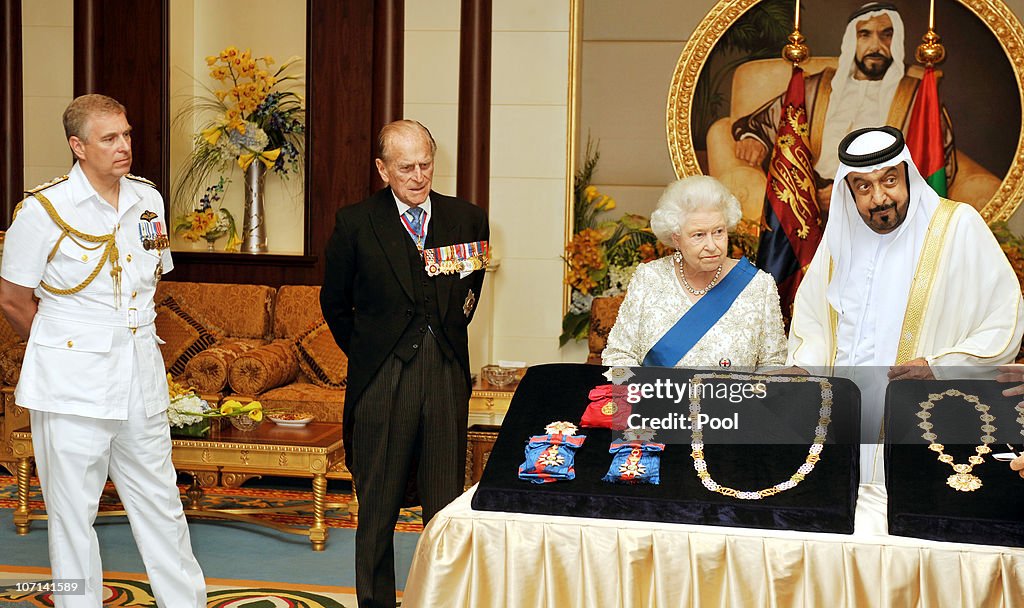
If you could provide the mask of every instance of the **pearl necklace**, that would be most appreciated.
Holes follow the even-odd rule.
[[[722,272],[724,264],[720,264],[713,278],[706,287],[700,290],[696,290],[688,283],[683,270],[683,263],[681,255],[676,255],[675,259],[683,285],[687,291],[696,296],[701,296],[708,292],[717,284]]]
[[[974,467],[984,463],[984,455],[992,452],[989,445],[995,441],[993,434],[997,428],[991,424],[996,418],[989,413],[990,407],[980,402],[978,396],[968,395],[956,389],[949,389],[942,393],[931,393],[926,401],[920,402],[921,411],[915,414],[923,421],[917,425],[924,431],[922,438],[929,442],[929,449],[938,454],[938,460],[951,466],[955,473],[947,478],[947,485],[958,491],[967,492],[974,491],[982,487],[982,480],[971,472]],[[981,444],[975,447],[976,454],[970,456],[967,464],[955,463],[953,456],[944,453],[944,445],[938,442],[938,437],[933,431],[933,425],[929,420],[932,407],[946,396],[959,397],[971,404],[980,414],[982,436],[980,440]]]
[[[713,378],[748,380],[756,380],[760,382],[816,382],[820,385],[821,403],[818,422],[815,428],[815,437],[809,448],[807,457],[790,478],[771,487],[753,491],[744,491],[720,485],[711,476],[703,451],[704,445],[702,432],[697,424],[701,411],[700,400],[700,390],[690,387],[691,457],[694,462],[694,468],[703,485],[707,490],[738,499],[745,500],[759,500],[779,493],[794,488],[810,474],[819,460],[826,440],[833,401],[832,384],[825,378],[806,376],[763,376],[711,374],[698,374],[691,379],[691,383],[699,385],[706,379]]]

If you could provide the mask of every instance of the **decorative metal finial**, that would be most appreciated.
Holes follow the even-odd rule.
[[[922,43],[917,47],[915,56],[918,62],[928,67],[933,66],[943,61],[945,57],[945,51],[944,47],[941,43],[941,38],[931,27],[922,38]]]
[[[805,39],[797,28],[788,37],[789,43],[784,46],[782,50],[782,57],[796,66],[810,58],[810,51],[808,46],[804,44]]]

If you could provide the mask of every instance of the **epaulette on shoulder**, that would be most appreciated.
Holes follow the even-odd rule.
[[[145,178],[128,173],[125,177],[133,181],[139,182],[147,185],[155,189],[157,188],[155,183]]]
[[[30,196],[60,183],[69,179],[69,175],[63,175],[43,184],[37,186],[31,189],[26,191],[25,194]]]

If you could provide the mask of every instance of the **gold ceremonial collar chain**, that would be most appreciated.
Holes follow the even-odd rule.
[[[697,424],[701,411],[700,390],[690,390],[691,454],[695,469],[705,488],[713,492],[743,500],[758,500],[795,487],[811,473],[819,460],[827,435],[833,401],[832,384],[825,378],[802,376],[764,376],[709,374],[697,374],[691,380],[691,384],[701,384],[705,379],[714,378],[776,382],[818,382],[821,388],[821,405],[818,422],[815,428],[815,437],[804,462],[790,478],[771,487],[754,491],[742,491],[721,485],[712,479],[703,452],[704,445],[702,432]]]
[[[953,489],[963,492],[975,491],[983,486],[981,479],[972,473],[973,468],[984,463],[984,455],[992,452],[989,445],[995,441],[994,433],[996,428],[992,423],[996,418],[990,413],[990,406],[981,403],[979,397],[966,394],[956,389],[950,389],[940,393],[931,393],[926,401],[919,402],[921,410],[915,415],[922,420],[917,426],[926,432],[920,436],[930,443],[928,448],[938,454],[937,460],[953,467],[954,473],[948,477],[946,483]],[[933,431],[934,426],[929,420],[932,415],[930,411],[936,403],[948,396],[961,398],[972,405],[977,412],[982,423],[980,429],[982,433],[980,445],[975,447],[976,454],[969,456],[967,464],[954,462],[953,456],[944,452],[944,445],[938,442],[938,437]],[[1024,427],[1024,405],[1018,404],[1016,409],[1020,415],[1017,419]]]

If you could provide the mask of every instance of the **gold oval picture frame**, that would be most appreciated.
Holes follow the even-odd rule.
[[[951,46],[949,42],[956,38],[953,28],[965,21],[953,17],[967,11],[981,22],[970,26],[991,33],[990,67],[998,83],[1006,93],[1005,105],[1010,115],[1010,125],[986,96],[958,100],[959,106],[971,108],[957,114],[946,99],[958,92],[940,84],[939,93],[952,117],[958,152],[958,177],[970,175],[994,193],[987,201],[977,200],[973,202],[987,222],[1007,221],[1018,208],[1024,195],[1024,127],[1020,118],[1024,110],[1024,25],[1001,0],[936,0],[935,28],[946,44],[947,61],[937,67],[951,69],[949,56],[959,53],[965,61],[968,53],[975,58],[976,44],[967,50],[963,45]],[[677,178],[707,173],[714,175],[723,147],[718,145],[717,157],[709,142],[703,151],[694,146],[695,138],[701,141],[713,139],[715,125],[700,133],[695,132],[694,124],[697,89],[709,60],[723,36],[751,9],[761,3],[780,0],[719,0],[701,21],[683,48],[673,73],[667,101],[666,127],[669,152]],[[849,6],[825,0],[804,0],[800,28],[806,36],[813,57],[803,65],[808,76],[820,70],[828,60],[814,55],[816,40],[812,36],[813,24],[805,19],[817,13],[840,23],[829,23],[832,32],[839,31],[833,48],[838,49]],[[997,162],[988,161],[991,171],[972,159],[961,160],[960,134],[969,139],[972,123],[979,124],[998,131],[1003,140]],[[742,192],[744,186],[722,179],[744,203],[744,215],[758,214],[763,201],[763,191]],[[908,23],[904,43],[908,72],[914,67],[914,52],[926,27],[914,28]],[[777,90],[770,91],[753,107],[744,108],[748,113],[765,101],[781,93],[789,76],[789,63],[778,59],[784,80]],[[906,0],[894,0],[902,12],[923,12],[927,23],[927,2],[921,8]],[[726,107],[725,116],[734,118]],[[1000,58],[1005,58],[1007,66],[1001,65]],[[986,71],[979,77],[990,78]],[[863,2],[850,2],[855,7]],[[1010,129],[1016,129],[1016,138]]]

